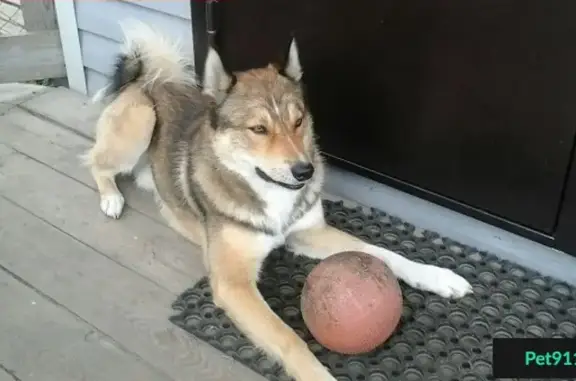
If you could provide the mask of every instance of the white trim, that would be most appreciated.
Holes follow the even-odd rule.
[[[77,22],[76,17],[74,0],[55,0],[54,2],[63,53],[68,81],[70,89],[74,90],[82,94],[87,95],[87,87],[84,67],[82,57]]]

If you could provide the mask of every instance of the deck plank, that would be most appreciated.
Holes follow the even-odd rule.
[[[0,264],[24,279],[120,345],[174,380],[265,381],[262,377],[171,324],[167,319],[172,312],[170,306],[176,295],[205,275],[198,249],[169,228],[160,216],[150,195],[132,186],[121,185],[129,206],[120,220],[112,221],[103,216],[98,207],[98,198],[93,180],[86,168],[81,167],[77,158],[92,142],[94,122],[100,107],[89,103],[86,97],[63,88],[49,89],[22,100],[0,117],[2,128],[0,135],[0,253]],[[0,365],[0,381],[9,376]],[[50,236],[49,240],[38,240]]]
[[[0,269],[0,300],[4,306],[9,305],[9,308],[3,308],[0,317],[0,358],[4,367],[10,370],[18,379],[25,380],[59,381],[66,380],[115,381],[120,380],[165,381],[172,380],[136,357],[120,348],[112,339],[98,332],[92,327],[79,319],[69,312],[53,303]],[[5,380],[14,381],[14,377],[0,370],[0,381]],[[11,216],[3,211],[3,216],[17,219],[19,215]]]
[[[8,372],[2,369],[6,367],[1,364],[0,365],[0,381],[21,381],[19,380],[8,373],[6,373]]]
[[[24,108],[30,112],[40,115],[57,122],[84,135],[94,137],[95,125],[98,117],[103,107],[102,104],[94,103],[86,96],[62,87],[57,88],[53,88],[48,91],[20,104]],[[59,105],[66,105],[64,108]]]
[[[0,116],[17,105],[26,101],[36,96],[50,90],[47,87],[29,84],[13,83],[9,83],[5,84],[0,84]]]
[[[0,103],[16,105],[24,102],[40,94],[45,92],[50,91],[50,88],[43,86],[31,84],[13,83],[8,83],[4,84],[0,84]]]
[[[0,157],[3,163],[0,169],[0,193],[21,205],[25,205],[39,217],[71,235],[120,264],[135,271],[176,295],[199,280],[205,273],[198,248],[189,243],[172,230],[130,208],[126,208],[121,220],[111,220],[102,214],[98,205],[98,197],[95,191],[76,181],[55,171],[48,166],[24,155],[1,143],[0,144]],[[18,181],[2,181],[3,178]]]
[[[168,321],[173,295],[130,270],[120,266],[53,226],[37,218],[21,206],[16,205],[3,196],[0,200],[0,240],[3,254],[0,258],[0,265],[28,282],[34,287],[56,301],[75,314],[118,342],[122,347],[143,359],[175,380],[189,381],[236,380],[260,380],[256,374],[201,341],[192,337]]]
[[[93,141],[44,119],[34,116],[22,109],[16,108],[6,113],[0,141],[37,160],[46,164],[60,172],[95,190],[96,185],[88,169],[80,164],[78,156],[88,150]],[[125,196],[127,204],[162,224],[167,225],[164,219],[159,215],[157,207],[150,192],[146,192],[136,188],[132,181],[124,181],[120,180],[119,184]]]

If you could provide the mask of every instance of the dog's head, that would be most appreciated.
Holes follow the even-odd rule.
[[[273,183],[287,189],[301,189],[315,174],[315,150],[312,118],[305,102],[301,84],[302,71],[296,41],[292,40],[285,65],[281,67],[271,64],[265,67],[230,74],[226,71],[218,54],[213,48],[209,49],[205,65],[203,91],[214,99],[213,119],[214,137],[213,141],[215,152],[228,168],[239,173],[249,180],[254,176],[269,183]]]

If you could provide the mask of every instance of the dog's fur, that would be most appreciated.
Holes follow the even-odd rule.
[[[202,247],[216,303],[254,343],[279,361],[290,375],[299,381],[335,380],[316,358],[297,334],[277,317],[259,294],[256,286],[262,262],[272,249],[284,244],[296,253],[322,259],[340,251],[353,250],[366,252],[385,261],[395,274],[409,285],[447,297],[461,297],[472,291],[470,283],[450,270],[411,261],[393,252],[364,242],[325,223],[320,196],[324,173],[323,162],[314,141],[313,120],[306,106],[300,81],[302,75],[296,42],[292,40],[286,64],[280,68],[274,65],[232,74],[226,71],[217,52],[211,48],[206,59],[204,83],[198,87],[188,61],[177,46],[146,25],[135,22],[125,28],[125,49],[118,59],[115,78],[105,94],[107,105],[98,121],[96,143],[83,159],[90,167],[101,196],[100,208],[108,217],[119,218],[125,201],[116,185],[115,176],[121,173],[133,173],[139,186],[154,191],[163,215],[175,230]],[[315,169],[310,178],[297,180],[291,171],[297,163],[311,163]]]

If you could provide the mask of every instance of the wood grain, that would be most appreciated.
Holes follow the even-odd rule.
[[[27,31],[56,30],[58,27],[57,19],[54,4],[54,0],[35,0],[33,1],[20,1],[20,7],[24,21],[24,25]]]
[[[35,159],[40,161],[95,190],[96,186],[88,169],[80,165],[78,156],[89,148],[92,141],[72,131],[40,118],[39,118],[19,108],[10,110],[1,135],[0,141]],[[165,225],[166,221],[161,217],[151,194],[138,189],[134,185],[132,181],[120,181],[120,185],[124,193],[128,204],[151,218]]]
[[[98,114],[77,106],[87,99],[64,89],[51,89],[1,116],[2,132],[0,136],[0,253],[0,265],[24,280],[101,333],[108,336],[122,348],[172,380],[199,381],[227,380],[264,381],[263,377],[244,367],[207,344],[186,333],[168,321],[171,311],[170,305],[177,295],[205,274],[197,248],[186,241],[161,222],[151,198],[147,194],[132,187],[127,188],[127,200],[130,205],[122,219],[115,221],[108,220],[99,212],[98,199],[91,177],[86,169],[79,166],[77,157],[90,143],[91,135],[85,133],[92,128],[80,123]]]
[[[5,84],[0,84],[0,104],[15,105],[22,103],[36,96],[41,93],[49,90],[48,87],[41,86],[33,84],[11,83]]]
[[[65,65],[59,35],[57,30],[47,31],[30,32],[26,34],[13,36],[0,36],[0,75],[0,83],[4,83],[35,80],[50,78],[66,77]]]
[[[98,331],[112,338],[128,351],[132,352],[173,379],[191,381],[233,380],[239,378],[245,380],[255,379],[252,372],[206,344],[192,337],[167,321],[174,295],[130,270],[115,263],[69,235],[35,216],[3,196],[0,200],[0,240],[3,254],[0,258],[0,265],[29,282],[32,287],[38,289],[85,321],[89,321]],[[77,208],[68,208],[68,214],[77,213]]]
[[[0,366],[0,381],[22,381],[8,373],[8,371],[10,371],[12,374],[12,370],[9,370],[4,366],[1,363]]]
[[[172,230],[144,216],[131,208],[126,209],[121,221],[111,220],[99,210],[99,199],[96,192],[82,184],[53,170],[49,167],[0,143],[0,157],[3,162],[0,168],[0,194],[4,195],[20,205],[24,205],[40,218],[80,240],[117,263],[129,268],[175,295],[185,290],[202,277],[204,273],[201,257],[196,251],[196,247],[191,245]]]
[[[163,381],[171,380],[167,376],[120,347],[112,338],[103,334],[68,311],[0,269],[0,300],[4,306],[9,305],[9,308],[3,308],[0,317],[0,357],[5,368],[10,369],[11,375],[0,370],[0,381],[19,379],[24,380],[60,381],[69,380],[111,381],[122,380]],[[22,229],[21,213],[11,214],[15,209],[9,208],[2,212],[2,220],[9,218],[13,225]],[[0,237],[6,237],[6,232],[0,232]]]
[[[65,88],[60,87],[50,89],[49,91],[23,103],[21,105],[25,110],[48,119],[56,122],[61,125],[76,131],[85,136],[93,138],[95,130],[95,124],[103,106],[98,103],[92,103],[89,98],[83,95]]]

